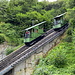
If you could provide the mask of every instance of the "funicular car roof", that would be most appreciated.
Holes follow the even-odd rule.
[[[31,29],[42,24],[46,22],[47,21],[44,21],[40,23],[30,27],[25,29],[26,31]]]
[[[59,18],[66,14],[67,13],[64,13],[55,17],[53,18],[55,19]]]

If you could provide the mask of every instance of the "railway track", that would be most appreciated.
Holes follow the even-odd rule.
[[[10,60],[11,60],[17,56],[19,54],[28,48],[27,46],[23,46],[23,47],[16,51],[8,55],[7,57],[0,61],[0,70],[4,68],[9,65]]]
[[[0,71],[7,67],[20,58],[24,55],[28,53],[29,52],[34,49],[33,47],[29,49],[29,47],[25,46],[22,47],[18,50],[10,54],[2,60],[0,62]],[[51,33],[55,31],[52,29],[48,31],[47,30],[46,35],[52,34]],[[37,45],[41,44],[41,42],[37,44]],[[44,41],[45,40],[41,41],[44,42]],[[35,47],[36,47],[36,46],[35,45]]]
[[[12,53],[2,60],[0,62],[0,75],[2,75],[6,73],[8,71],[6,70],[11,70],[18,62],[24,59],[24,60],[28,58],[28,57],[32,55],[32,53],[36,52],[37,49],[44,44],[49,42],[53,40],[64,32],[67,28],[67,27],[60,32],[55,32],[53,29],[46,32],[46,37],[41,40],[34,45],[30,47],[24,46],[22,47],[18,50]],[[49,39],[49,40],[48,41],[48,39]]]

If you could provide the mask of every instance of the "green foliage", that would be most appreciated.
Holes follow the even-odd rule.
[[[75,16],[74,11],[75,13],[75,7],[71,9],[69,9],[71,8],[67,9],[67,12],[66,19],[69,21],[70,27],[75,28],[74,23],[75,25]]]
[[[4,34],[0,33],[0,37],[1,35],[3,37],[4,41],[9,42],[10,42],[10,38],[8,37]]]
[[[4,37],[0,35],[0,44],[4,42],[5,41]]]
[[[13,27],[10,23],[6,23],[2,22],[0,24],[0,34],[3,38],[4,36],[5,41],[8,42],[9,45],[19,45],[21,41],[22,44],[22,41],[16,31],[16,29],[15,31]]]
[[[75,26],[75,18],[71,18],[73,19],[70,19],[70,26],[71,24],[73,28],[75,28],[74,24]]]
[[[74,44],[72,43],[63,42],[56,47],[50,51],[46,58],[42,58],[39,63],[36,67],[34,71],[33,75],[74,75],[75,73],[75,69],[74,71],[75,65],[75,51]]]
[[[72,42],[72,36],[67,36],[69,37],[66,37],[65,41],[68,42]]]
[[[62,7],[63,5],[64,0],[60,1],[60,0],[56,2],[53,2],[47,5],[46,10],[57,9]]]
[[[54,64],[57,68],[63,68],[66,64],[66,59],[65,54],[64,54],[60,52],[61,53],[57,53],[59,54],[55,57]]]
[[[8,55],[14,51],[14,49],[12,48],[7,48],[6,53],[6,55]]]
[[[32,24],[32,20],[44,21],[43,20],[43,16],[39,13],[36,11],[28,11],[30,12],[26,12],[26,14],[20,13],[16,14],[17,20],[20,25],[24,25],[26,28],[26,25],[31,25]]]
[[[6,13],[8,5],[8,1],[6,0],[0,0],[0,22],[5,21],[7,17],[7,13]]]
[[[20,45],[16,46],[18,47],[14,46],[16,47],[12,46],[8,47],[6,50],[6,55],[8,55],[14,51],[17,50],[25,44],[19,42]]]
[[[73,29],[72,36],[73,43],[75,44],[75,29]]]
[[[66,7],[69,8],[73,8],[75,5],[75,0],[69,0],[67,1],[66,2]]]
[[[39,66],[37,67],[36,71],[35,70],[33,75],[53,75],[53,72],[52,71],[54,69],[56,70],[56,68],[52,64],[51,66],[45,66],[45,65],[44,66],[41,66],[41,67]],[[39,67],[40,67],[40,68]]]
[[[72,36],[72,30],[74,30],[70,27],[67,31],[67,35]]]

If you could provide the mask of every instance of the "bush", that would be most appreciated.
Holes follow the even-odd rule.
[[[72,30],[74,29],[70,28],[69,28],[67,32],[67,34],[72,36]]]
[[[14,49],[12,48],[7,48],[6,53],[6,55],[8,55],[14,51]]]
[[[23,44],[23,40],[25,39],[21,38],[14,38],[14,37],[10,39],[9,45],[13,46],[17,46]]]
[[[55,59],[54,61],[54,65],[58,68],[63,68],[66,64],[66,59],[63,54],[58,54]]]
[[[5,41],[4,37],[0,35],[0,44],[4,42]]]
[[[32,75],[53,75],[53,73],[55,72],[56,69],[56,67],[54,67],[52,64],[51,66],[48,65],[47,67],[45,64],[44,66],[41,66],[42,67],[38,66],[38,68],[34,72]],[[53,70],[54,70],[54,71]],[[53,71],[53,72],[52,71]]]
[[[67,36],[65,39],[66,42],[72,42],[72,36]]]

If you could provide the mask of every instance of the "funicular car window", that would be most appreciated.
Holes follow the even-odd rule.
[[[30,31],[26,31],[25,34],[25,38],[29,38],[30,36]]]

